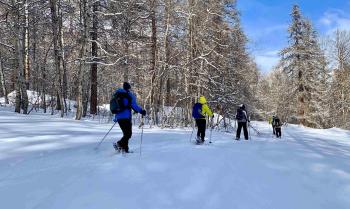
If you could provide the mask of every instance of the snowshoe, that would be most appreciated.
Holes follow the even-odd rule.
[[[199,138],[200,139],[196,139],[196,144],[199,145],[204,144],[205,140],[203,140]]]
[[[122,147],[118,144],[120,143],[113,143],[113,148],[114,146],[115,151],[119,152],[118,153],[122,151]]]

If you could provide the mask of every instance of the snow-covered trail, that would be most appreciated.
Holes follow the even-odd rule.
[[[283,140],[272,139],[269,124],[254,121],[255,126],[262,132],[262,136],[252,135],[252,141],[233,141],[232,134],[213,131],[213,144],[198,146],[188,143],[191,130],[173,129],[144,129],[144,138],[141,157],[139,156],[140,130],[136,127],[129,147],[136,152],[128,155],[113,155],[112,140],[122,137],[119,128],[115,128],[97,152],[93,149],[99,140],[113,124],[99,124],[95,122],[77,121],[40,115],[32,115],[26,116],[0,110],[0,196],[1,208],[18,209],[133,209],[185,209],[189,208],[252,209],[313,209],[328,208],[346,209],[350,207],[350,133],[339,129],[321,130],[309,129],[291,125],[282,130]]]

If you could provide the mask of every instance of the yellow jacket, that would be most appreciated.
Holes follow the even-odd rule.
[[[269,124],[272,124],[272,118],[271,115],[268,119]]]
[[[213,116],[213,114],[210,108],[208,107],[206,99],[204,96],[200,96],[199,101],[200,104],[202,104],[202,114],[203,116],[208,115],[209,117]],[[205,119],[204,117],[203,119]]]

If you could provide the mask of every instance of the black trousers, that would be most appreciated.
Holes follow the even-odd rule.
[[[204,119],[196,119],[196,124],[198,128],[197,135],[198,138],[199,136],[202,140],[203,141],[204,141],[206,128],[206,120]]]
[[[248,133],[247,126],[247,122],[238,122],[238,126],[236,136],[236,138],[240,139],[238,138],[240,138],[241,130],[243,127],[244,136],[247,141],[248,139]]]
[[[127,119],[121,119],[117,121],[123,133],[123,137],[118,141],[118,144],[125,149],[129,150],[128,149],[128,142],[132,135],[132,125],[131,120]]]
[[[273,135],[276,135],[275,128],[272,124],[273,131]]]
[[[281,128],[275,128],[276,137],[281,137]]]

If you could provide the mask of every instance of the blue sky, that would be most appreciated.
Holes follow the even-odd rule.
[[[287,45],[288,37],[287,29],[290,22],[290,14],[292,5],[297,4],[299,5],[302,11],[303,15],[311,20],[315,28],[319,33],[320,36],[326,36],[331,34],[337,28],[350,30],[350,0],[296,0],[292,1],[286,0],[238,0],[238,9],[240,10],[241,14],[242,25],[250,40],[249,47],[250,51],[255,57],[256,61],[263,72],[267,72],[278,62],[278,52]]]

